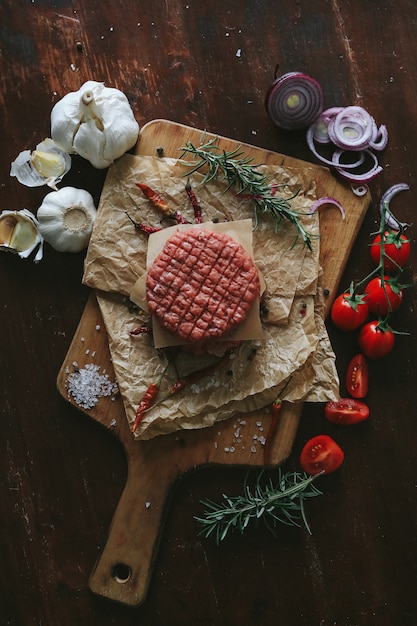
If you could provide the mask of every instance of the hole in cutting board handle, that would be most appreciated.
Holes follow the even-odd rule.
[[[124,584],[128,582],[132,574],[132,569],[127,565],[122,563],[118,563],[112,567],[111,571],[111,575],[114,580],[120,584]]]

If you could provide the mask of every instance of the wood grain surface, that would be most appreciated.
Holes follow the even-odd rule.
[[[110,534],[103,554],[96,566],[90,582],[91,589],[100,595],[131,605],[141,604],[145,599],[150,580],[160,529],[170,490],[178,478],[196,467],[217,464],[263,467],[263,447],[259,442],[256,446],[257,437],[266,436],[270,422],[270,415],[264,410],[230,419],[203,430],[181,432],[156,438],[148,442],[135,441],[129,429],[121,399],[104,397],[86,414],[110,428],[120,440],[126,452],[128,465],[128,480],[112,522]],[[324,284],[328,290],[327,307],[331,303],[349,254],[370,202],[369,194],[360,198],[354,195],[350,187],[337,181],[328,170],[317,166],[312,169],[319,197],[326,196],[336,198],[345,209],[347,218],[342,220],[338,209],[321,212],[320,256],[323,263]],[[111,356],[105,345],[105,329],[95,297],[90,297],[68,352],[58,375],[57,386],[62,396],[77,406],[67,390],[68,372],[73,372],[73,362],[80,368],[91,361],[91,353],[95,354],[93,361],[114,380]],[[189,141],[198,146],[205,132],[165,120],[155,120],[144,126],[136,149],[136,154],[153,156],[162,145],[166,157],[177,157],[180,148]],[[303,405],[284,402],[278,427],[271,445],[270,458],[271,467],[280,465],[290,456]],[[245,153],[257,163],[275,164],[294,168],[300,172],[312,166],[299,160],[245,145]],[[239,146],[239,142],[219,137],[219,147],[229,150]],[[235,434],[238,429],[242,433],[237,444]]]
[[[311,535],[303,528],[279,526],[274,535],[261,523],[231,536],[219,546],[201,536],[195,517],[202,514],[201,500],[242,493],[244,481],[255,482],[260,469],[218,465],[184,476],[167,495],[157,550],[151,549],[153,570],[145,602],[136,608],[100,597],[90,589],[90,575],[103,555],[131,468],[117,432],[88,417],[65,400],[55,386],[91,292],[81,284],[84,254],[62,254],[46,246],[43,262],[35,264],[1,252],[0,363],[1,384],[0,513],[1,524],[0,625],[10,626],[87,624],[91,626],[186,626],[197,623],[207,626],[305,626],[413,626],[417,621],[415,460],[417,455],[416,388],[416,288],[407,289],[404,304],[391,320],[394,328],[409,334],[396,336],[396,345],[390,357],[370,363],[369,421],[350,429],[325,422],[322,405],[305,405],[284,470],[299,469],[298,456],[307,438],[322,432],[332,435],[346,452],[341,470],[319,480],[323,495],[306,504]],[[378,199],[389,186],[404,181],[411,187],[392,202],[397,217],[413,225],[416,205],[417,113],[415,60],[417,47],[417,6],[408,0],[346,0],[266,0],[242,1],[118,0],[3,0],[0,4],[0,128],[3,148],[0,152],[1,209],[27,208],[35,213],[48,189],[25,187],[9,175],[10,164],[21,150],[31,149],[50,133],[50,111],[54,103],[92,78],[125,92],[141,127],[160,118],[304,161],[316,162],[307,148],[304,131],[283,132],[266,116],[263,99],[276,71],[303,70],[321,82],[327,106],[363,105],[388,128],[389,144],[380,159],[384,170],[370,185],[372,202],[356,238],[339,285],[343,289],[372,270],[369,254],[371,235],[378,227]],[[98,204],[106,174],[76,156],[64,183],[89,190]],[[337,359],[343,395],[346,365],[357,349],[357,335],[340,333],[329,322],[328,328]],[[412,253],[403,282],[415,283],[415,226],[411,226]],[[166,469],[163,456],[157,471],[164,482]],[[264,479],[276,478],[276,468],[266,469]],[[139,511],[143,501],[130,494]],[[123,580],[123,568],[112,573]],[[147,513],[160,515],[150,506]]]

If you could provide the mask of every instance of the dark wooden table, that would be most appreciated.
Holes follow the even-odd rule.
[[[298,455],[306,439],[322,431],[335,435],[347,454],[342,470],[319,480],[324,495],[307,504],[312,536],[303,528],[280,526],[275,537],[262,525],[229,537],[220,547],[201,537],[194,516],[201,513],[201,500],[240,493],[246,474],[245,468],[211,468],[194,473],[178,484],[167,515],[146,603],[134,609],[95,596],[88,587],[88,578],[105,544],[110,523],[126,480],[126,461],[120,445],[103,428],[65,402],[56,390],[56,379],[90,292],[81,283],[84,254],[58,254],[48,245],[43,262],[36,264],[5,253],[0,255],[1,471],[0,626],[133,625],[159,626],[214,625],[399,626],[417,624],[417,542],[416,299],[414,287],[407,290],[405,303],[395,316],[395,328],[410,333],[398,337],[392,356],[370,363],[369,422],[349,430],[324,422],[322,405],[305,405],[292,456],[284,467],[298,470]],[[0,4],[0,130],[2,149],[0,155],[1,210],[27,208],[35,213],[47,189],[28,189],[9,176],[10,164],[18,154],[49,135],[49,112],[56,101],[91,78],[120,89],[127,95],[139,124],[162,117],[313,162],[302,131],[287,133],[278,130],[265,114],[263,99],[278,63],[281,71],[303,70],[322,83],[327,106],[360,104],[389,129],[389,144],[383,156],[384,171],[370,186],[374,198],[346,267],[341,287],[365,275],[370,268],[368,244],[378,222],[377,203],[384,190],[398,182],[410,183],[411,190],[394,201],[400,219],[413,223],[417,198],[414,182],[417,157],[417,6],[409,0],[317,0],[189,1],[3,0]],[[88,189],[98,202],[105,174],[78,158],[65,182]],[[328,324],[341,378],[355,349],[351,335],[344,335]],[[417,257],[415,246],[406,272],[407,280],[413,283]]]

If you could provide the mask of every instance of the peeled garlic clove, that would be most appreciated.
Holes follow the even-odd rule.
[[[43,253],[43,238],[39,230],[39,224],[37,219],[26,208],[18,211],[13,211],[5,210],[0,215],[0,250],[13,252],[18,254],[22,258],[27,258],[38,246],[38,250],[34,260],[37,261],[41,260]]]
[[[54,189],[57,189],[56,185],[71,168],[71,157],[51,139],[47,138],[36,146],[36,149],[32,152],[28,150],[22,151],[11,165],[10,175],[15,177],[23,184],[30,187],[34,187],[47,185]]]
[[[51,135],[54,141],[69,153],[76,153],[86,159],[95,167],[100,169],[108,167],[118,158],[135,145],[139,134],[139,126],[135,119],[128,100],[124,93],[117,89],[105,87],[103,83],[88,80],[78,91],[69,93],[54,105],[51,114]]]
[[[60,252],[79,252],[88,246],[96,214],[96,208],[91,194],[85,190],[72,187],[64,187],[59,190],[47,194],[37,212],[40,232],[45,240],[56,250]]]

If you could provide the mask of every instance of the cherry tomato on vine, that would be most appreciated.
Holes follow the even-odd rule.
[[[383,260],[384,269],[388,271],[394,271],[405,265],[410,255],[410,241],[404,234],[397,231],[390,231],[386,230],[384,234],[383,241],[385,254]],[[381,235],[379,233],[374,239],[371,245],[371,257],[375,265],[379,265],[380,261]]]
[[[314,475],[323,472],[327,474],[335,471],[342,465],[344,458],[344,452],[332,438],[323,434],[314,437],[305,443],[300,455],[300,463],[304,471],[310,475]]]
[[[395,341],[395,335],[393,331],[382,322],[375,320],[366,324],[361,328],[358,339],[360,348],[365,356],[372,359],[377,359],[386,356],[393,348]]]
[[[346,387],[348,392],[353,398],[360,399],[366,397],[368,390],[368,364],[364,354],[359,353],[352,358],[348,365],[346,375]]]
[[[354,330],[360,327],[367,319],[369,310],[367,305],[362,296],[357,295],[353,296],[348,292],[345,292],[337,297],[332,304],[330,316],[333,323],[339,330],[346,331]]]
[[[369,417],[369,407],[364,403],[352,398],[341,398],[340,400],[327,402],[325,409],[325,416],[330,422],[345,425],[351,425],[359,423],[365,420]]]
[[[367,302],[370,312],[376,315],[385,316],[390,312],[397,310],[403,301],[404,295],[403,290],[394,277],[384,276],[383,282],[380,277],[373,278],[366,287],[365,292],[367,298]]]

